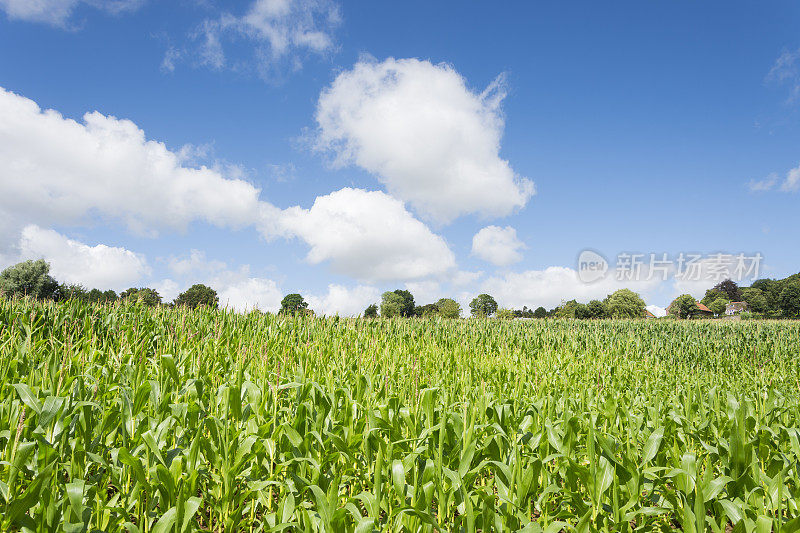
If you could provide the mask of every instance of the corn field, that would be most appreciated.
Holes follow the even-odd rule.
[[[712,531],[763,532],[800,531],[800,325],[796,322],[611,321],[371,320],[274,316],[269,314],[61,303],[0,299],[0,531],[162,533],[175,531],[407,532]]]

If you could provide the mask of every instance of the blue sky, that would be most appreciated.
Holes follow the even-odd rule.
[[[421,304],[448,295],[467,303],[471,295],[488,290],[505,306],[554,306],[563,298],[585,301],[626,285],[642,293],[650,304],[663,307],[679,292],[702,293],[713,279],[624,282],[612,278],[618,253],[763,254],[762,277],[782,277],[800,270],[798,195],[800,184],[800,8],[796,2],[662,2],[549,2],[469,5],[443,2],[363,3],[314,0],[250,0],[238,2],[126,0],[107,2],[72,0],[0,0],[0,141],[0,264],[41,256],[49,259],[58,278],[103,287],[156,286],[169,298],[195,281],[211,283],[231,306],[274,309],[282,294],[301,291],[321,313],[357,313],[386,289],[408,286]],[[595,284],[580,283],[575,272],[577,254],[589,247],[612,262],[610,276]]]

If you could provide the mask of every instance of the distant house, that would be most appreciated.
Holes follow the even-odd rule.
[[[653,313],[646,309],[645,308],[644,317],[647,319],[657,318],[656,317]]]
[[[731,302],[726,305],[725,315],[736,315],[747,310],[748,307],[746,302]]]
[[[692,316],[692,318],[713,318],[714,314],[708,307],[698,301],[696,303],[698,310]]]
[[[693,312],[690,318],[713,318],[714,314],[709,308],[700,302],[696,301],[697,310]],[[667,314],[670,314],[670,310],[675,302],[673,300],[667,308]]]

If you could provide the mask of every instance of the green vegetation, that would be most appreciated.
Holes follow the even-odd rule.
[[[75,300],[59,303],[0,298],[0,531],[102,531],[121,532],[210,531],[655,531],[797,531],[800,526],[800,429],[799,379],[800,323],[792,321],[717,322],[620,320],[362,320],[254,313],[243,315],[201,307],[193,310],[125,302],[102,306]]]
[[[203,284],[195,284],[177,297],[174,301],[174,306],[185,306],[191,309],[194,309],[200,306],[205,306],[217,309],[219,300],[216,291]]]

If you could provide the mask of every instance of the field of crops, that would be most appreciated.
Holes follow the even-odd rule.
[[[800,324],[793,322],[398,320],[316,319],[130,306],[98,307],[76,303],[58,304],[0,300],[0,531],[327,531],[667,531],[797,531],[800,527]]]

